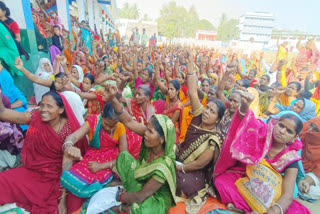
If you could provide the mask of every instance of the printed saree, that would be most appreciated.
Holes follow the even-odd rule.
[[[202,153],[208,149],[214,151],[214,156],[210,164],[209,164],[202,169],[190,172],[184,173],[176,170],[177,184],[177,190],[176,192],[177,196],[186,199],[187,209],[193,209],[192,213],[197,212],[205,202],[208,195],[206,190],[212,183],[212,176],[214,167],[220,153],[220,150],[223,139],[222,135],[218,131],[213,132],[199,128],[202,120],[202,113],[195,112],[195,115],[192,120],[190,125],[189,125],[185,140],[185,141],[178,145],[177,144],[176,151],[177,161],[186,164],[196,160]],[[202,106],[200,110],[203,110]]]
[[[118,139],[114,139],[114,137],[119,135],[118,132],[122,132],[119,134],[124,134],[120,129],[119,125],[123,125],[119,123],[116,127],[114,135],[112,137],[103,130],[101,126],[101,115],[97,116],[88,116],[87,121],[90,127],[89,139],[90,137],[90,145],[89,149],[83,158],[83,160],[79,162],[74,165],[68,170],[63,173],[60,179],[61,181],[61,185],[67,188],[67,189],[78,197],[87,198],[91,196],[96,192],[105,187],[110,183],[113,177],[113,173],[111,169],[105,169],[94,173],[89,170],[88,165],[90,161],[95,161],[101,163],[112,161],[116,159],[119,153],[118,144]]]
[[[126,192],[139,192],[151,177],[152,178],[163,184],[160,189],[156,191],[153,195],[142,202],[132,204],[131,213],[135,214],[150,213],[154,213],[156,208],[156,213],[163,214],[168,213],[169,208],[175,204],[174,200],[176,191],[175,162],[175,155],[173,151],[173,146],[175,142],[175,128],[170,118],[164,115],[155,115],[164,133],[165,139],[164,155],[155,160],[148,162],[150,151],[150,149],[145,146],[144,141],[141,145],[141,148],[138,160],[136,160],[127,152],[121,152],[117,159],[115,170],[120,177]]]
[[[257,165],[265,158],[272,144],[272,135],[274,126],[279,119],[273,119],[267,124],[260,120],[255,118],[253,113],[250,109],[241,121],[239,118],[238,112],[236,112],[231,123],[222,148],[220,157],[216,165],[214,173],[214,179],[215,185],[220,195],[222,203],[233,203],[235,207],[243,210],[246,212],[251,212],[250,208],[239,192],[235,184],[238,179],[246,176],[246,165]],[[286,149],[282,151],[272,159],[265,159],[278,173],[282,173],[287,166],[292,163],[301,159],[300,155],[297,152],[302,146],[301,142],[296,139],[292,144],[288,144]],[[299,210],[299,213],[310,213],[307,209],[294,200],[286,213],[292,213],[293,210]]]

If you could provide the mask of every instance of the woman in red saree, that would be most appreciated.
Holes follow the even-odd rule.
[[[80,127],[80,125],[68,103],[64,96],[52,91],[44,95],[40,104],[39,112],[29,113],[31,112],[22,113],[7,109],[3,107],[2,99],[0,99],[0,120],[20,124],[29,124],[29,128],[25,139],[21,157],[23,166],[0,173],[0,184],[1,188],[0,201],[0,205],[17,202],[17,206],[21,207],[34,214],[47,213],[58,213],[58,202],[59,204],[59,212],[61,207],[67,203],[68,207],[68,212],[71,213],[79,208],[83,201],[71,194],[66,197],[65,191],[60,189],[60,184],[59,179],[63,170],[65,170],[72,165],[72,161],[69,157],[69,155],[76,158],[81,158],[80,150],[73,145],[77,145],[84,153],[88,145],[86,138],[81,139],[75,144],[64,144],[65,138]]]
[[[110,102],[105,105],[105,107],[101,115],[88,116],[86,123],[77,131],[66,138],[65,142],[69,141],[74,142],[88,134],[90,142],[90,148],[84,156],[82,160],[74,165],[68,170],[63,173],[61,177],[61,185],[65,187],[76,196],[84,198],[88,198],[101,189],[109,185],[115,175],[110,168],[112,164],[111,162],[115,161],[119,153],[123,151],[128,151],[128,146],[127,141],[126,130],[123,124],[117,121],[118,119]],[[140,145],[135,145],[135,146],[139,151]],[[138,159],[138,153],[133,157]],[[128,139],[130,142],[134,139]]]
[[[135,98],[127,100],[127,108],[130,115],[133,116],[134,120],[135,120],[140,123],[146,125],[152,115],[162,113],[164,109],[163,108],[161,109],[159,105],[157,110],[150,102],[151,98],[151,91],[148,85],[140,85],[136,90],[135,94]]]
[[[178,80],[174,79],[174,80],[169,81],[168,86],[167,88],[164,83],[161,83],[159,66],[160,62],[158,62],[155,67],[156,83],[161,91],[162,93],[166,95],[166,101],[160,100],[154,101],[153,104],[155,106],[160,106],[164,107],[164,112],[163,110],[162,114],[166,115],[171,119],[175,126],[176,134],[176,142],[174,143],[178,144],[179,142],[180,131],[180,127],[183,109],[184,107],[182,103],[180,102],[179,97],[180,84]]]
[[[279,191],[275,188],[281,188],[280,197],[275,199],[275,201],[266,207],[267,213],[311,213],[302,205],[292,199],[298,170],[297,161],[301,159],[297,151],[302,148],[302,144],[297,138],[303,126],[302,122],[296,115],[290,114],[285,114],[279,119],[273,119],[267,124],[255,118],[254,113],[248,108],[254,97],[248,93],[242,93],[242,99],[240,108],[235,114],[231,123],[221,150],[221,154],[214,170],[214,184],[220,195],[222,203],[228,204],[228,209],[248,212],[255,211],[249,206],[248,197],[256,198],[258,195],[241,195],[235,183],[240,178],[247,176],[247,166],[252,165],[257,165],[264,161],[273,169],[273,173],[279,174],[282,179],[282,185],[274,187],[273,191]],[[254,187],[258,189],[265,186],[259,184]],[[283,179],[280,173],[284,173]]]

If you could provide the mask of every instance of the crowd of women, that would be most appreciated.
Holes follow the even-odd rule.
[[[85,213],[96,194],[110,187],[121,186],[114,196],[104,199],[114,202],[112,206],[105,209],[104,213],[228,213],[232,212],[247,213],[311,213],[308,209],[294,199],[298,197],[309,202],[314,202],[320,198],[320,116],[319,53],[313,40],[309,40],[305,43],[300,39],[297,45],[299,52],[296,56],[287,52],[286,43],[279,44],[279,50],[273,62],[268,64],[262,51],[251,52],[250,57],[238,50],[229,49],[225,52],[218,48],[213,49],[166,44],[162,46],[144,47],[138,44],[126,45],[119,40],[116,32],[106,37],[98,36],[83,23],[81,34],[74,33],[72,45],[65,49],[63,45],[72,43],[60,35],[64,28],[58,25],[59,19],[53,18],[53,28],[38,28],[42,35],[53,34],[49,58],[41,58],[36,71],[28,71],[20,57],[0,56],[5,68],[0,65],[0,187],[0,210],[9,207],[9,211],[37,213]],[[23,75],[34,83],[35,104],[27,106],[25,95],[14,85],[13,76]],[[1,21],[2,34],[7,34],[9,43],[15,39],[8,25]],[[38,15],[43,13],[34,11],[34,22],[40,25]],[[0,19],[6,9],[0,5]]]

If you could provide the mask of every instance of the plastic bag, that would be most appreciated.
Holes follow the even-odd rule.
[[[104,188],[99,191],[92,196],[89,202],[86,214],[96,214],[101,213],[115,206],[118,206],[122,203],[117,201],[116,200],[116,194],[119,189],[120,188],[118,187],[123,188],[122,186],[117,186],[113,187],[110,187]]]
[[[249,206],[253,211],[257,211],[260,213],[265,213],[272,204],[278,200],[281,195],[282,185],[282,175],[276,171],[267,163],[264,158],[259,164],[255,165],[247,165],[246,169],[246,173],[247,177],[241,178],[237,180],[235,184],[238,190]]]

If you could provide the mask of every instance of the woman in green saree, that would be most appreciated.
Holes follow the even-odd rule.
[[[144,137],[141,146],[138,160],[136,160],[127,152],[121,152],[118,157],[115,163],[113,162],[113,169],[120,177],[124,188],[124,192],[119,192],[117,199],[122,203],[120,206],[111,208],[111,212],[123,212],[136,214],[145,213],[153,213],[157,209],[156,213],[161,214],[166,214],[171,206],[175,205],[174,199],[176,190],[175,164],[175,154],[173,150],[173,146],[175,142],[175,128],[170,118],[164,115],[155,114],[149,120],[147,125],[141,124],[134,120],[129,113],[125,111],[116,97],[117,89],[115,85],[107,85],[105,92],[105,98],[111,101],[115,111],[118,115],[120,121],[128,128],[134,132]]]

